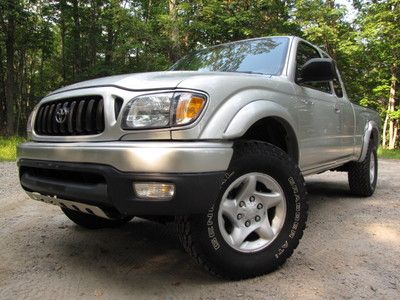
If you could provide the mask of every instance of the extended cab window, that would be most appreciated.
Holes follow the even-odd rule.
[[[343,97],[343,93],[342,82],[341,84],[339,73],[337,69],[336,70],[336,76],[333,80],[332,82],[335,93],[338,98],[342,98]],[[326,53],[322,53],[322,56],[325,58],[331,58]]]
[[[298,78],[300,74],[301,67],[309,60],[313,58],[319,58],[321,57],[318,51],[313,47],[305,43],[301,42],[298,45],[296,56],[296,78]],[[301,85],[328,93],[332,93],[331,89],[330,84],[329,82],[313,82],[311,83],[307,83],[301,84]]]

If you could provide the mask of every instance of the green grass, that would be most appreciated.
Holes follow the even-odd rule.
[[[398,159],[400,159],[400,149],[394,149],[392,150],[379,148],[378,151],[378,156],[381,158]]]
[[[16,159],[16,149],[17,145],[25,141],[25,138],[19,137],[1,137],[0,135],[0,161],[15,161]]]

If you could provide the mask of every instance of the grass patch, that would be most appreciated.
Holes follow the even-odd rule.
[[[16,136],[12,137],[0,137],[0,161],[15,161],[16,159],[16,149],[17,145],[25,141],[25,138],[19,137],[14,137]]]
[[[400,159],[400,149],[391,149],[393,150],[379,148],[378,151],[378,156],[381,158],[398,159]]]

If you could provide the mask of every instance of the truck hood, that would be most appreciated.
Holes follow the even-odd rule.
[[[165,89],[176,89],[183,81],[190,79],[209,77],[213,79],[219,78],[248,76],[250,74],[221,72],[208,72],[186,71],[167,71],[163,72],[158,72],[138,73],[112,76],[80,82],[53,91],[50,95],[78,89],[96,87],[111,86],[128,90],[137,91]]]

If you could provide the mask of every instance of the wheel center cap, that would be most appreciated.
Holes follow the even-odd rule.
[[[260,222],[265,215],[265,209],[262,203],[255,201],[255,197],[251,196],[247,202],[239,209],[240,219],[243,223],[244,225],[246,221],[250,220],[253,222]]]

